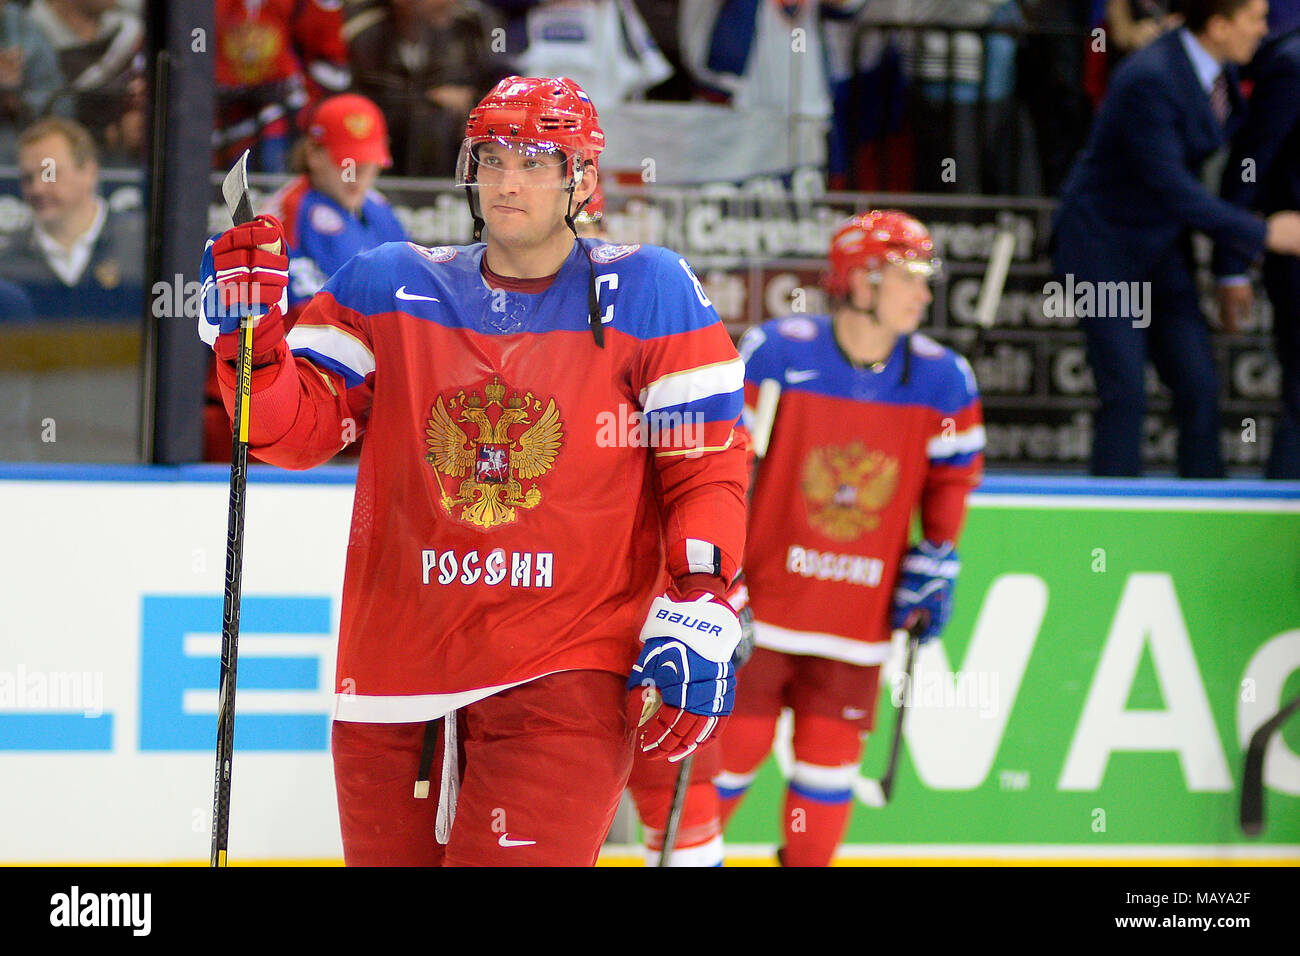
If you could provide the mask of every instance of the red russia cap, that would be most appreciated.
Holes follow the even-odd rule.
[[[374,162],[387,168],[392,162],[388,144],[388,129],[383,113],[375,103],[364,96],[349,93],[331,97],[323,101],[312,111],[307,128],[307,135],[315,142],[325,146],[336,164],[342,167],[349,159],[358,164]]]

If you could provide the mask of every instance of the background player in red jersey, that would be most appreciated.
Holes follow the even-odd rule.
[[[669,854],[669,864],[676,867],[714,867],[723,865],[723,844],[718,795],[712,779],[722,769],[719,747],[709,747],[700,752],[691,763],[689,782],[680,813],[675,846]],[[682,765],[638,753],[627,784],[640,820],[647,866],[659,866],[674,795]],[[604,226],[604,197],[600,185],[574,219],[578,236],[609,239]],[[752,624],[733,658],[733,665],[739,667],[752,651]],[[738,582],[728,594],[728,600],[739,613],[744,608],[746,600],[743,582]]]
[[[216,149],[214,157],[218,168],[227,168],[247,149],[252,148],[251,169],[263,172],[284,172],[287,167],[290,137],[298,111],[323,97],[346,90],[351,81],[347,46],[343,36],[344,10],[340,0],[215,0]]]
[[[254,334],[249,451],[283,467],[310,468],[338,451],[342,424],[356,414],[365,430],[344,581],[332,745],[345,856],[349,864],[478,865],[587,865],[594,863],[630,770],[633,751],[681,759],[718,735],[735,697],[730,657],[741,635],[736,613],[724,599],[743,552],[746,453],[734,430],[743,400],[743,368],[729,337],[685,259],[665,249],[577,241],[572,217],[594,190],[604,137],[589,97],[570,80],[509,77],[471,113],[458,171],[482,244],[433,248],[393,242],[353,258],[329,279],[285,335],[287,271],[283,228],[270,216],[228,231],[209,245],[202,272],[220,310],[206,296],[200,335],[216,349],[223,400],[234,401],[237,312],[259,315]]]
[[[979,481],[984,434],[975,379],[964,359],[916,331],[932,298],[928,285],[937,267],[929,234],[918,221],[899,211],[875,211],[846,221],[833,236],[825,285],[832,314],[775,319],[746,334],[740,346],[745,362],[747,415],[764,380],[776,380],[783,388],[767,451],[755,483],[745,561],[757,646],[723,739],[723,771],[716,779],[725,821],[734,811],[770,748],[781,708],[794,710],[794,765],[785,801],[783,865],[828,865],[847,827],[864,738],[874,722],[880,665],[889,654],[891,629],[908,626],[918,614],[929,620],[922,641],[938,635],[948,619],[959,562],[955,548],[971,487]],[[910,524],[919,510],[923,538],[910,545]]]

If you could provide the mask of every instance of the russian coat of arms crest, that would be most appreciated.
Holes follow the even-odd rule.
[[[440,503],[448,515],[486,530],[518,520],[517,508],[535,508],[543,498],[537,480],[553,467],[563,440],[563,428],[554,399],[543,400],[532,393],[510,392],[497,376],[479,392],[460,390],[448,401],[440,395],[432,406],[426,429],[426,460],[433,469],[439,486]],[[459,481],[444,483],[443,477]]]

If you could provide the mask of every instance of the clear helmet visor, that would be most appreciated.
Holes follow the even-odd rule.
[[[944,266],[942,260],[937,258],[923,259],[907,259],[895,256],[889,256],[888,261],[892,264],[896,265],[903,269],[910,275],[921,278],[932,284],[941,280],[944,276]]]
[[[456,167],[456,183],[460,186],[541,188],[563,189],[581,184],[583,173],[583,157],[580,151],[569,150],[554,143],[505,137],[472,137],[462,143]]]

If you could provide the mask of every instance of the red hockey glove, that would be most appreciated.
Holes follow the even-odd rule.
[[[276,217],[264,215],[225,231],[214,241],[212,249],[219,303],[227,313],[238,313],[232,306],[248,306],[247,314],[259,315],[280,304],[288,282],[288,262],[284,228]],[[221,332],[229,332],[238,327],[240,314],[222,316]]]
[[[205,291],[204,318],[208,324],[219,326],[214,349],[219,359],[229,362],[237,360],[239,345],[237,331],[243,316],[253,316],[254,334],[253,342],[254,364],[260,365],[274,360],[275,352],[285,333],[282,311],[285,304],[288,279],[285,233],[282,225],[273,216],[261,216],[249,222],[228,230],[211,243],[203,264]]]

